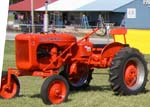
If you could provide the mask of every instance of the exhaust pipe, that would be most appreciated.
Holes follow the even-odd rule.
[[[44,33],[48,33],[48,21],[49,23],[48,16],[48,0],[46,0],[45,4],[45,8],[44,21],[44,25],[43,29]]]

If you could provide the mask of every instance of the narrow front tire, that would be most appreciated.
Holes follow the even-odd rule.
[[[47,78],[46,79],[43,84],[41,88],[41,96],[44,103],[49,105],[50,104],[58,104],[63,102],[67,100],[68,98],[69,90],[69,86],[65,78],[59,75],[55,75],[51,76]]]

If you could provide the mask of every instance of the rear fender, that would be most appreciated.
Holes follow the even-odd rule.
[[[119,50],[123,48],[129,46],[127,44],[123,44],[118,42],[115,42],[111,43],[105,46],[101,52],[101,61],[103,62],[100,62],[104,65],[106,66],[104,67],[109,67],[111,64],[111,62],[114,57],[116,53],[118,53]]]

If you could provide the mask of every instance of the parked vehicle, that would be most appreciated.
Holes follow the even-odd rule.
[[[58,104],[67,100],[69,92],[69,86],[71,90],[72,89],[76,89],[85,88],[89,85],[92,78],[92,73],[94,72],[94,68],[110,68],[109,75],[109,79],[110,85],[112,89],[116,94],[123,95],[134,95],[140,93],[144,91],[147,79],[148,72],[146,62],[143,55],[139,51],[138,49],[132,48],[127,44],[126,45],[126,40],[125,35],[127,32],[126,28],[120,27],[122,28],[113,28],[110,32],[114,40],[114,42],[106,44],[96,44],[92,43],[89,39],[95,32],[99,30],[99,28],[95,28],[91,33],[87,34],[81,39],[77,41],[76,37],[72,35],[68,34],[58,34],[54,32],[50,34],[46,33],[40,34],[21,34],[17,35],[15,39],[16,47],[16,68],[8,68],[8,72],[2,75],[2,82],[0,90],[0,97],[5,99],[9,99],[15,97],[19,95],[20,85],[19,81],[17,77],[20,76],[38,76],[46,78],[41,88],[41,95],[42,99],[45,104]],[[124,43],[120,43],[115,41],[115,35],[123,35],[124,39]]]

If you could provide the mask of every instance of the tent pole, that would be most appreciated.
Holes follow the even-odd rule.
[[[32,33],[36,32],[35,31],[34,20],[34,0],[31,0],[31,23]]]

